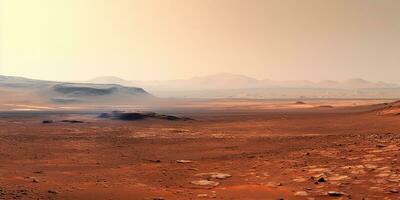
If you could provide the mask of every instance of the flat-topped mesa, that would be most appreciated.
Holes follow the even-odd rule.
[[[141,88],[136,87],[124,86],[116,84],[104,84],[82,83],[61,82],[55,81],[48,81],[29,79],[20,77],[4,76],[0,76],[0,90],[2,99],[7,99],[7,103],[14,103],[18,102],[61,104],[65,104],[104,105],[127,104],[125,105],[136,104],[147,104],[154,101],[157,101],[158,99]],[[8,98],[13,95],[13,98]]]
[[[81,102],[84,103],[90,102],[97,103],[113,103],[117,104],[122,103],[145,102],[151,99],[156,99],[155,97],[145,91],[144,89],[135,87],[129,87],[113,84],[92,84],[70,83],[61,83],[53,85],[52,90],[52,101],[58,103],[77,103]]]
[[[54,90],[57,92],[62,93],[68,95],[85,95],[89,96],[94,95],[94,96],[99,95],[106,95],[111,94],[117,92],[126,92],[127,94],[134,95],[150,95],[146,91],[141,88],[131,87],[127,87],[119,85],[113,84],[82,84],[68,83],[64,83],[62,84],[58,84],[54,86]]]
[[[181,117],[170,115],[166,115],[160,114],[153,112],[131,112],[117,111],[113,111],[110,113],[102,113],[98,116],[99,118],[108,119],[120,120],[127,121],[132,121],[148,119],[158,119],[172,121],[189,121],[194,119],[186,117]]]

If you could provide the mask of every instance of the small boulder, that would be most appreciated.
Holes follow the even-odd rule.
[[[215,173],[211,175],[212,178],[219,179],[226,179],[232,177],[230,174],[222,173]]]
[[[73,123],[71,124],[80,123],[85,123],[83,121],[77,120],[63,120],[60,122],[67,123]]]
[[[48,190],[48,193],[53,194],[58,194],[60,193],[56,190]]]
[[[326,179],[322,177],[318,179],[318,182],[326,182]]]
[[[188,160],[178,160],[175,162],[183,164],[187,163],[191,163],[194,161]]]
[[[208,186],[215,187],[219,185],[219,182],[206,180],[198,180],[190,182],[195,185],[204,186]]]
[[[206,198],[210,196],[207,194],[198,194],[197,197],[200,198]]]
[[[391,189],[390,192],[395,194],[399,193],[399,190],[395,189]]]
[[[327,194],[330,196],[335,196],[336,197],[344,195],[343,194],[343,193],[335,191],[329,191]]]
[[[295,196],[308,196],[308,193],[305,191],[297,191],[299,192],[295,192],[294,195]]]

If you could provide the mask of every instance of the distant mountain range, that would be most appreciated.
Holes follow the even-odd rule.
[[[27,78],[6,76],[0,76],[0,105],[13,104],[27,105],[32,103],[41,104],[64,104],[107,105],[156,105],[163,100],[157,97],[166,98],[244,98],[267,99],[286,99],[290,98],[294,99],[313,98],[400,98],[400,88],[398,85],[381,82],[372,82],[360,79],[352,79],[340,82],[336,81],[324,81],[320,82],[300,81],[282,81],[260,80],[244,76],[231,74],[217,74],[217,75],[197,77],[181,80],[159,81],[132,81],[126,80],[116,77],[99,77],[92,80],[76,83],[36,80]]]
[[[81,103],[86,104],[101,103],[105,104],[126,103],[131,103],[143,101],[154,98],[154,97],[141,88],[125,86],[114,84],[103,84],[81,83],[72,83],[48,81],[29,79],[20,77],[4,76],[0,76],[0,103],[17,103],[21,104],[28,103],[58,104]]]
[[[296,98],[300,97],[319,98],[396,98],[400,97],[400,86],[396,84],[381,82],[373,82],[362,79],[351,79],[343,81],[336,81],[328,80],[319,82],[315,82],[303,80],[297,81],[284,81],[262,80],[240,75],[224,73],[215,75],[194,77],[189,79],[158,81],[132,81],[110,76],[104,77],[98,77],[87,82],[92,83],[111,84],[109,83],[119,84],[127,86],[135,86],[144,88],[157,96],[163,97],[184,98]]]
[[[362,79],[351,79],[343,81],[337,81],[327,80],[319,82],[314,82],[302,80],[298,81],[283,81],[261,80],[241,75],[222,73],[224,74],[219,74],[207,76],[194,77],[189,79],[158,81],[131,81],[112,76],[98,77],[86,82],[94,83],[111,84],[119,84],[129,86],[136,86],[145,88],[151,90],[208,90],[233,89],[278,88],[316,88],[323,89],[321,88],[340,89],[361,89],[394,88],[398,88],[399,85],[390,83],[380,82],[373,82]]]

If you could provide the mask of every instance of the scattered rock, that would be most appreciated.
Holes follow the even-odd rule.
[[[215,173],[211,175],[212,178],[221,179],[226,179],[232,177],[230,174],[220,173]]]
[[[200,198],[204,198],[208,197],[208,194],[198,194],[197,197]]]
[[[206,180],[198,180],[196,181],[192,181],[191,184],[202,186],[208,186],[215,187],[219,185],[219,182]]]
[[[33,178],[32,181],[34,183],[39,183],[39,180],[35,178]]]
[[[156,163],[161,163],[161,160],[148,160],[149,162]]]
[[[293,179],[294,182],[300,182],[298,183],[305,182],[307,181],[307,179],[300,177],[298,178]]]
[[[48,190],[48,193],[53,194],[58,194],[60,193],[56,190]]]
[[[210,173],[202,173],[195,175],[198,176],[206,177],[210,178],[219,179],[223,180],[221,179],[226,179],[232,177],[230,174],[216,172],[212,172]]]
[[[396,194],[400,192],[396,189],[391,189],[390,191],[391,193],[395,193]]]
[[[316,173],[320,172],[324,172],[325,173],[331,171],[327,168],[314,168],[309,170],[310,173],[313,173],[318,172]]]
[[[374,176],[378,177],[382,177],[381,178],[385,177],[389,177],[390,175],[390,173],[381,173]]]
[[[179,163],[183,163],[181,164],[187,163],[191,163],[194,161],[188,160],[178,160],[175,162]]]
[[[308,193],[305,191],[297,191],[299,192],[295,192],[294,195],[295,196],[308,196]]]
[[[318,182],[326,182],[326,179],[322,177],[318,179]]]
[[[39,180],[35,177],[25,177],[25,179],[29,179],[30,180],[34,183],[39,183]]]
[[[282,183],[273,182],[269,182],[265,185],[271,187],[275,187],[282,186]]]
[[[52,120],[43,120],[42,123],[45,124],[50,124],[55,122]]]
[[[334,176],[329,178],[330,181],[340,181],[348,179],[350,177],[346,176],[342,175],[343,176]]]
[[[63,120],[60,122],[67,123],[85,123],[83,121],[77,120]]]
[[[343,193],[335,191],[330,191],[326,193],[330,196],[337,196],[335,197],[339,196],[342,196],[343,194]]]
[[[377,169],[379,167],[377,165],[371,164],[365,164],[364,166],[368,169],[373,170]]]

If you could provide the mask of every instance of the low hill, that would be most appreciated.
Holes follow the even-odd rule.
[[[380,109],[377,111],[377,115],[385,115],[383,116],[388,115],[386,116],[395,115],[400,115],[400,101],[398,101],[391,103],[387,104],[384,108]]]

